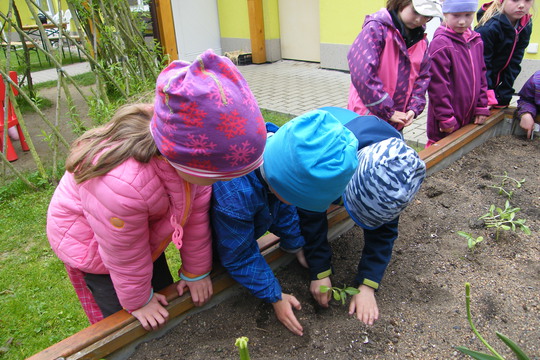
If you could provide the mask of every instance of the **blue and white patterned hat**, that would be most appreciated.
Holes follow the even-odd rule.
[[[390,138],[360,149],[357,154],[359,163],[356,171],[346,188],[343,197],[345,208],[356,224],[366,229],[375,229],[398,217],[414,197],[418,191],[425,177],[426,169],[425,163],[421,160],[417,153],[402,140],[397,138]]]

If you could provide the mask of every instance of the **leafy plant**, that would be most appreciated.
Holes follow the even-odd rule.
[[[509,230],[516,231],[516,227],[517,228],[521,229],[525,234],[530,235],[531,233],[530,229],[525,225],[526,219],[515,219],[516,215],[520,210],[520,208],[512,208],[507,200],[505,204],[505,208],[502,209],[493,205],[490,206],[489,212],[480,217],[479,219],[483,219],[487,228],[496,228],[496,241],[499,237],[500,230],[508,231]]]
[[[474,351],[467,348],[468,347],[456,346],[455,348],[465,354],[477,360],[505,360],[480,334],[475,327],[473,323],[470,308],[470,283],[465,283],[466,299],[467,318],[472,331],[491,353],[491,354]],[[530,360],[530,359],[519,346],[503,334],[496,332],[496,334],[515,354],[518,360]]]
[[[244,336],[236,339],[235,346],[238,347],[239,351],[240,360],[250,360],[250,357],[248,349],[248,345],[247,345],[249,340],[248,338]]]
[[[521,180],[518,180],[509,176],[508,175],[506,171],[505,170],[504,175],[493,175],[493,176],[498,178],[502,178],[501,184],[499,185],[491,185],[487,187],[489,187],[497,189],[499,194],[504,194],[510,200],[513,195],[514,190],[509,190],[505,189],[505,186],[510,184],[511,182],[516,188],[520,188],[525,181],[525,178]]]
[[[323,285],[320,286],[320,290],[323,294],[331,290],[332,292],[333,298],[337,301],[341,301],[343,306],[345,303],[346,299],[348,295],[351,296],[358,294],[360,292],[357,288],[351,287],[345,287],[341,288],[337,287],[330,287]]]
[[[475,246],[480,242],[484,240],[484,237],[480,236],[475,238],[472,234],[467,233],[463,231],[459,231],[456,233],[461,236],[466,238],[468,242],[468,247],[470,250],[474,250]]]

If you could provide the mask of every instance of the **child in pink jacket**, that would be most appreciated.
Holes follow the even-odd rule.
[[[351,78],[351,85],[349,94],[348,109],[360,115],[374,115],[387,122],[398,130],[410,125],[423,110],[426,102],[425,95],[429,81],[429,57],[427,52],[428,44],[425,33],[425,25],[434,16],[442,17],[441,6],[439,0],[387,0],[386,8],[366,17],[362,30],[350,48],[348,55],[348,61]]]
[[[483,124],[490,113],[488,107],[487,85],[483,43],[480,35],[471,29],[477,5],[477,0],[445,0],[442,7],[445,18],[442,24],[435,32],[434,37],[429,47],[429,52],[431,59],[430,75],[431,79],[428,87],[429,103],[427,122],[428,147],[429,146],[468,124],[473,123],[479,125]]]
[[[204,305],[212,295],[212,284],[209,275],[212,264],[211,233],[209,223],[209,208],[212,183],[241,176],[260,166],[266,139],[265,125],[256,101],[245,80],[231,62],[209,50],[202,54],[191,64],[180,61],[173,61],[157,78],[155,105],[129,105],[120,109],[107,125],[89,131],[77,139],[66,162],[66,172],[55,191],[48,210],[47,233],[52,248],[64,264],[91,324],[122,309],[133,314],[147,330],[158,328],[167,321],[166,298],[157,292],[173,282],[163,251],[173,242],[182,254],[181,279],[177,287],[180,296],[188,286],[195,305]]]

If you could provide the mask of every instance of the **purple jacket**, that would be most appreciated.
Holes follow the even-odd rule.
[[[518,104],[517,110],[519,118],[525,113],[530,113],[534,119],[537,115],[540,108],[540,70],[534,73],[527,81],[523,86],[519,94]]]
[[[350,88],[348,108],[361,115],[367,115],[372,114],[388,122],[395,111],[405,112],[411,109],[418,116],[424,109],[426,101],[425,94],[429,80],[429,58],[427,52],[428,41],[420,28],[421,39],[408,47],[401,33],[394,23],[391,15],[385,8],[366,17],[363,28],[351,47],[348,54],[348,60],[352,83]],[[391,123],[395,127],[400,130],[401,126]]]
[[[465,35],[459,34],[443,25],[436,30],[429,48],[431,60],[430,74],[431,78],[428,89],[429,102],[427,124],[427,136],[430,141],[436,142],[449,134],[438,130],[452,128],[456,130],[474,121],[474,117],[478,115],[489,115],[487,96],[486,68],[483,55],[483,43],[480,35],[473,31]]]

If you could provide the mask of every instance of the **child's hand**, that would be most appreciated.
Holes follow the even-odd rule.
[[[303,335],[303,328],[296,318],[294,314],[293,309],[301,310],[301,304],[294,296],[287,294],[282,293],[282,299],[272,304],[277,317],[280,322],[289,330],[295,334],[301,336]]]
[[[409,110],[405,115],[405,119],[404,124],[405,127],[411,125],[413,122],[416,115],[414,111],[413,110]]]
[[[132,312],[132,315],[136,317],[141,323],[144,329],[148,331],[153,330],[157,330],[167,322],[169,314],[167,310],[163,306],[169,305],[165,296],[155,292],[150,301],[144,306],[139,309]]]
[[[329,306],[329,302],[331,298],[332,291],[328,291],[323,294],[320,290],[320,286],[322,285],[326,286],[331,289],[332,285],[329,277],[318,280],[312,280],[310,284],[310,291],[312,295],[319,305],[326,308]]]
[[[372,325],[379,317],[379,313],[376,300],[375,301],[374,289],[365,285],[360,285],[359,287],[360,293],[352,296],[349,308],[349,314],[352,315],[356,312],[357,319],[368,325]]]
[[[520,127],[524,130],[527,131],[527,138],[530,139],[534,128],[534,120],[531,113],[524,113],[521,117],[520,123]]]
[[[307,261],[305,257],[304,250],[302,249],[295,254],[297,259],[301,266],[305,268],[309,268]]]
[[[195,306],[201,306],[210,300],[213,294],[213,289],[211,279],[209,275],[204,278],[196,281],[188,281],[182,280],[178,283],[177,288],[179,296],[182,296],[184,292],[186,286],[189,288],[191,295],[192,300]]]
[[[447,129],[439,128],[440,132],[447,133],[452,133],[454,131],[454,127],[450,127],[452,128],[445,128]]]
[[[396,111],[394,113],[389,120],[390,122],[397,123],[404,125],[407,120],[406,115],[404,112]]]
[[[474,117],[476,118],[475,119],[474,124],[479,125],[483,125],[487,118],[487,116],[483,115],[478,115]]]

